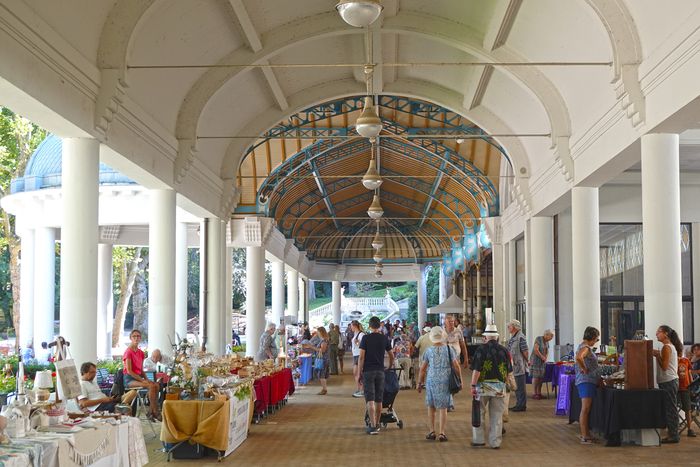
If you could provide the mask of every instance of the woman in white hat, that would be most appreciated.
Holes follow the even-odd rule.
[[[433,345],[423,355],[418,382],[418,392],[420,393],[425,386],[426,392],[426,404],[428,409],[430,432],[426,435],[426,439],[444,442],[448,440],[445,433],[446,429],[447,410],[450,404],[449,380],[452,368],[461,376],[458,358],[454,352],[448,351],[449,347],[446,344],[446,334],[440,326],[434,326],[429,333],[429,338]],[[437,436],[435,424],[436,411],[438,415]]]

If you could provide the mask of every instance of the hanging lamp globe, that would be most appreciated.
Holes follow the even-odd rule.
[[[382,271],[380,270],[376,270],[374,276],[377,278],[381,278],[383,275]]]
[[[355,124],[356,131],[362,136],[368,138],[376,138],[380,133],[383,127],[382,122],[373,104],[372,97],[368,95],[365,99],[365,104],[363,109]]]
[[[344,21],[348,24],[354,27],[366,27],[372,24],[381,14],[383,7],[378,0],[340,0],[336,6],[336,9]]]
[[[380,252],[376,252],[373,256],[373,260],[377,263],[376,266],[381,266],[381,264],[384,258],[383,257]]]
[[[378,189],[381,185],[383,181],[377,170],[376,163],[376,159],[372,158],[369,163],[368,169],[366,173],[362,179],[362,183],[366,189],[370,190],[374,190]]]
[[[379,232],[377,232],[373,239],[371,244],[374,249],[379,250],[383,248],[384,244],[383,238],[381,236]]]
[[[370,206],[367,211],[370,218],[374,219],[378,219],[382,217],[384,213],[384,211],[380,203],[379,195],[375,194],[372,202]]]
[[[378,263],[376,264],[375,265],[375,271],[379,271],[383,269],[383,265],[382,263]]]

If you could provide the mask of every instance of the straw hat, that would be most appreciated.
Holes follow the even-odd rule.
[[[438,326],[433,326],[435,327],[432,327],[429,333],[429,339],[430,339],[432,343],[444,343],[446,339],[446,336],[444,331],[442,327]]]

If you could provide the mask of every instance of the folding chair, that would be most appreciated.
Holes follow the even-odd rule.
[[[112,390],[112,395],[120,395],[122,402],[128,403],[131,407],[131,412],[134,417],[147,421],[154,437],[156,437],[157,433],[150,418],[149,419],[147,410],[148,400],[148,389],[133,389],[127,390],[124,384],[123,370],[120,369],[115,376],[115,381]],[[134,394],[135,391],[135,397],[131,400],[125,399],[129,393]]]

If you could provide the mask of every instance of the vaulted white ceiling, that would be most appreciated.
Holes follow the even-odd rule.
[[[246,149],[260,133],[302,109],[330,99],[360,94],[364,91],[362,67],[262,68],[254,66],[207,67],[216,64],[364,63],[366,37],[363,30],[350,27],[336,13],[333,0],[131,0],[109,1],[69,0],[9,0],[0,5],[1,31],[13,44],[0,53],[0,76],[88,133],[97,136],[123,156],[213,212],[226,216],[236,203],[235,176]],[[607,62],[611,65],[572,66],[449,66],[377,67],[374,82],[376,92],[414,97],[433,102],[463,115],[490,133],[538,133],[546,136],[498,139],[516,165],[515,193],[522,213],[548,202],[548,194],[532,199],[534,192],[556,178],[560,190],[590,176],[636,137],[669,117],[672,110],[649,104],[651,90],[674,68],[668,64],[657,67],[680,46],[692,48],[700,3],[694,0],[660,2],[653,0],[383,0],[384,13],[372,27],[375,63],[461,62]],[[611,128],[623,135],[617,148],[613,143],[589,156],[586,152]],[[699,94],[689,87],[674,105],[678,109]],[[212,136],[247,136],[251,138],[205,140],[197,138]],[[175,68],[135,69],[130,67],[171,65]],[[29,54],[43,66],[36,66],[21,54]],[[33,71],[36,83],[21,81]],[[73,86],[59,97],[62,86]]]

